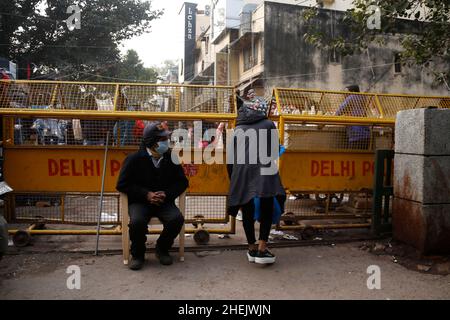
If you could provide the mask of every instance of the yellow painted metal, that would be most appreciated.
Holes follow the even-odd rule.
[[[53,106],[55,106],[56,99],[59,85],[57,83],[54,88],[54,91],[53,91],[50,105]]]
[[[10,186],[17,192],[37,191],[42,192],[99,192],[101,187],[102,164],[104,151],[100,146],[94,149],[63,147],[48,147],[44,149],[39,147],[30,147],[26,148],[10,148],[5,150],[4,176]],[[209,165],[203,163],[199,164],[184,164],[190,184],[188,191],[191,194],[228,194],[228,176],[225,164],[213,164]],[[108,155],[105,180],[105,192],[116,192],[115,187],[122,163],[128,153],[135,152],[136,148],[126,150],[119,148],[109,148]],[[196,156],[192,155],[191,160]]]
[[[201,88],[208,87],[222,89],[233,89],[236,87],[230,86],[215,85],[213,86],[196,85],[176,84],[162,84],[150,83],[142,82],[144,83],[134,82],[93,82],[71,81],[62,81],[40,80],[0,80],[0,83],[5,83],[9,84],[13,83],[22,84],[65,84],[74,85],[72,84],[81,85],[110,85],[114,86],[118,84],[128,86],[140,86],[157,87],[161,87],[161,86],[177,88],[178,87],[184,87]]]
[[[316,224],[308,225],[308,227],[311,227],[315,229],[345,229],[366,228],[370,228],[372,224],[368,223],[346,223],[344,224]],[[290,226],[283,226],[277,227],[277,229],[282,230],[300,230],[305,229],[306,225],[294,225]]]
[[[117,106],[119,98],[120,90],[120,88],[118,84],[117,83],[115,90],[113,106],[113,110],[114,112],[117,111]]]
[[[175,112],[180,112],[181,98],[180,90],[178,87],[176,91],[176,95],[175,100],[176,98],[175,107]]]
[[[284,187],[291,191],[309,191],[313,192],[334,190],[349,191],[358,191],[362,189],[371,189],[373,185],[374,158],[373,153],[335,152],[287,152],[282,156],[283,160],[280,164],[280,171],[281,177]]]
[[[281,102],[279,97],[279,93],[277,92],[280,92],[276,89],[274,89],[274,91],[276,102],[278,113],[278,115],[281,115]]]
[[[375,95],[375,102],[378,109],[380,113],[382,119],[383,118],[384,118],[385,115],[384,114],[383,108],[381,106],[379,99],[377,95]]]
[[[449,99],[450,97],[448,96],[425,96],[415,95],[403,94],[399,94],[391,93],[393,94],[383,93],[379,93],[363,92],[355,93],[351,92],[351,94],[364,95],[370,96],[373,95],[383,96],[400,97],[414,98],[419,97],[431,98],[440,99]],[[290,88],[284,88],[278,87],[274,90],[283,91],[289,91],[306,92],[310,92],[330,94],[349,94],[349,92],[345,91],[321,90],[323,89],[312,89]]]
[[[80,230],[72,229],[74,230],[66,229],[54,229],[52,230],[31,230],[28,232],[32,235],[96,235],[98,231],[94,230]],[[100,230],[100,235],[121,235],[121,231],[115,230]],[[8,232],[11,236],[20,230],[14,229],[8,230]]]
[[[361,93],[321,90],[302,89],[280,88],[274,89],[274,95],[279,97],[277,104],[282,115],[290,115],[295,114],[300,115],[313,115],[317,114],[325,117],[334,115],[338,109],[349,95],[361,96],[361,99],[353,99],[348,105],[347,112],[351,112],[356,114],[362,118],[370,119],[389,118],[394,119],[398,111],[430,106],[443,107],[447,104],[450,104],[450,97],[442,96],[422,96],[397,94]],[[363,116],[362,112],[366,113]]]
[[[383,125],[394,125],[396,120],[390,119],[364,118],[360,117],[340,116],[323,116],[301,115],[283,115],[282,118],[286,121],[292,121],[314,123],[321,123],[344,124],[353,124],[368,125],[372,124]]]
[[[222,120],[233,120],[237,117],[232,114],[220,114],[216,113],[212,114],[205,113],[183,112],[145,112],[123,111],[119,111],[115,112],[111,111],[71,110],[42,110],[20,109],[0,109],[0,115],[5,115],[21,117],[54,118],[65,118],[111,120],[125,120],[129,119],[152,120]]]
[[[54,229],[40,230],[32,229],[27,231],[32,235],[96,235],[98,231],[94,230],[67,229]],[[231,234],[235,233],[235,224],[231,224],[230,228],[220,228],[206,229],[209,233],[216,234]],[[100,235],[121,235],[122,231],[118,229],[113,230],[100,230]],[[187,228],[184,233],[194,233],[199,229]],[[149,229],[149,234],[159,234],[160,230],[153,229]],[[20,230],[17,229],[8,230],[9,235],[13,235]]]
[[[13,108],[8,105],[0,105],[0,115],[7,116],[3,133],[13,144],[14,134],[14,117],[71,119],[126,120],[157,120],[180,121],[201,120],[207,122],[228,121],[228,125],[235,124],[237,114],[234,87],[225,86],[165,85],[141,83],[58,82],[44,81],[16,81],[11,83],[33,86],[42,84],[32,90],[52,90],[52,106],[56,106],[55,100],[69,90],[68,96],[73,100],[62,109],[47,109]],[[74,145],[58,146],[8,145],[5,140],[5,178],[16,192],[99,192],[103,146],[88,146]],[[279,167],[283,184],[289,191],[323,192],[333,190],[347,192],[373,188],[373,150],[341,150],[334,147],[324,150],[316,150],[312,141],[307,150],[289,150],[280,158]],[[358,125],[386,129],[393,128],[395,111],[410,107],[419,107],[428,103],[437,103],[433,99],[447,103],[450,97],[424,97],[404,95],[365,93],[359,94],[368,98],[364,107],[372,111],[372,115],[365,117],[339,116],[309,111],[309,114],[293,114],[283,113],[283,100],[288,92],[295,103],[296,93],[317,94],[319,103],[314,106],[316,110],[326,104],[330,111],[337,109],[349,92],[300,89],[289,89],[277,88],[273,91],[279,115],[270,115],[278,124],[281,144],[289,144],[286,140],[290,133],[289,124],[303,125],[308,131],[313,125],[316,131],[307,137],[318,137],[317,132],[328,126],[341,126],[343,137],[346,128]],[[195,196],[210,195],[224,195],[228,194],[229,182],[225,164],[207,164],[203,162],[198,164],[183,164],[190,183],[188,193]],[[134,92],[146,99],[155,93],[169,100],[170,111],[126,111],[120,102],[121,89],[131,88],[130,100]],[[74,84],[86,89],[90,86],[101,86],[112,97],[112,108],[96,108],[90,111],[86,106],[77,104],[78,93],[69,92]],[[126,155],[136,150],[136,146],[110,147],[104,192],[116,192],[115,187],[121,164]],[[95,234],[95,230],[36,230],[36,234],[47,231],[51,234]],[[230,229],[213,229],[208,232],[235,233],[233,222]],[[416,104],[410,106],[400,99],[417,99]],[[224,113],[226,101],[231,102],[230,113]],[[101,232],[101,234],[121,234],[117,230]],[[370,142],[372,148],[375,139],[372,135]],[[193,159],[200,151],[192,151]],[[224,220],[207,218],[211,222]],[[63,220],[65,210],[61,207]],[[204,95],[204,89],[210,93]],[[306,99],[299,101],[305,104]],[[73,105],[73,109],[66,106]]]

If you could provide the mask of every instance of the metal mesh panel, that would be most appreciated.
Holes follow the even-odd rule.
[[[22,221],[37,222],[44,221],[56,223],[69,223],[89,225],[97,224],[100,196],[95,194],[14,194],[11,198],[13,202],[14,211],[12,215],[14,221]],[[119,208],[119,198],[118,194],[105,194],[103,198],[103,202],[101,218],[101,224],[118,224],[120,221]]]
[[[290,150],[308,151],[315,150],[325,150],[329,151],[336,150],[359,150],[392,149],[394,140],[393,127],[362,125],[344,125],[332,124],[310,123],[297,123],[289,122],[285,124],[285,135],[284,140],[286,148]]]
[[[180,90],[180,111],[185,112],[219,113],[234,113],[234,91],[230,88],[199,87],[182,87]]]
[[[298,192],[289,196],[285,204],[285,213],[282,217],[282,220],[287,221],[293,221],[297,217],[301,217],[307,219],[322,219],[338,217],[349,217],[354,216],[369,215],[371,210],[372,200],[371,195],[367,193],[318,193]]]
[[[119,95],[117,105],[117,110],[122,111],[136,111],[159,112],[179,112],[179,97],[178,93],[179,89],[177,87],[157,86],[135,85],[121,85],[119,88]]]
[[[423,98],[419,98],[417,103],[416,108],[437,107],[439,107],[442,99],[436,98],[427,98],[421,97]]]
[[[439,107],[444,108],[450,108],[450,98],[446,99],[441,99],[441,101],[439,103]]]
[[[446,97],[437,97],[394,95],[373,94],[365,93],[333,92],[297,89],[275,89],[275,93],[278,97],[282,115],[337,115],[378,118],[395,118],[397,112],[402,110],[429,107],[450,108],[450,98]],[[278,115],[278,109],[276,103],[273,98],[271,106],[271,115]]]
[[[384,116],[387,118],[395,118],[397,113],[402,110],[412,109],[416,108],[420,99],[416,97],[412,97],[390,96],[379,96],[379,101],[383,108]]]
[[[1,88],[0,93],[0,104],[2,108],[46,109],[85,110],[91,110],[112,111],[113,109],[116,85],[112,84],[65,83],[47,82],[20,81],[18,82],[4,82],[0,84]]]
[[[108,130],[110,133],[110,138],[111,144],[118,131],[123,125],[122,121],[106,120],[71,119],[43,118],[27,118],[9,117],[5,119],[5,138],[16,145],[98,145],[100,146],[105,145]],[[14,138],[12,139],[12,133]]]
[[[128,111],[155,112],[191,112],[214,113],[231,113],[235,112],[234,103],[234,91],[232,87],[192,86],[141,84],[84,83],[28,81],[22,80],[18,81],[0,81],[0,108],[44,109],[63,110]]]
[[[12,215],[12,222],[17,221],[37,222],[44,221],[55,223],[68,223],[86,225],[93,225],[97,224],[100,196],[96,194],[16,194],[12,195],[9,201],[13,202],[11,207],[15,209]],[[188,223],[194,222],[199,219],[203,222],[228,222],[228,217],[226,210],[226,196],[190,195],[186,197],[186,207],[185,218]],[[119,194],[104,194],[101,219],[101,224],[119,224],[121,220],[119,208]],[[179,199],[176,199],[175,204],[179,206]]]
[[[364,117],[381,117],[375,102],[375,95],[365,95],[353,93],[333,93],[297,90],[285,90],[281,89],[279,92],[281,114],[286,115],[342,115]],[[343,105],[347,98],[346,108],[339,108]],[[274,104],[272,104],[272,110],[275,110]]]
[[[77,119],[33,118],[20,118],[6,117],[4,127],[6,140],[14,141],[14,145],[68,145],[103,146],[106,142],[107,131],[110,131],[110,145],[117,146],[137,146],[141,143],[144,126],[154,120],[99,120]],[[218,148],[223,148],[226,143],[226,130],[232,127],[231,121],[223,120],[178,120],[158,120],[164,122],[168,130],[173,132],[173,145],[177,145],[196,147],[204,147],[212,143],[216,144]],[[198,138],[194,138],[194,128],[198,133]],[[175,131],[178,129],[187,130],[183,132]]]
[[[188,195],[186,198],[186,209],[185,218],[186,222],[194,222],[198,219],[205,222],[228,222],[228,216],[226,212],[226,204],[227,196],[208,196]]]

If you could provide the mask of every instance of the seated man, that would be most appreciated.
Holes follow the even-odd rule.
[[[181,166],[172,163],[168,137],[170,133],[160,123],[150,123],[145,127],[140,150],[126,157],[118,179],[116,190],[128,194],[130,219],[129,230],[131,245],[131,253],[132,257],[129,267],[133,270],[141,269],[144,263],[146,236],[151,217],[156,217],[160,219],[164,227],[156,245],[156,255],[162,265],[170,265],[173,261],[168,251],[172,246],[184,223],[184,218],[174,202],[176,198],[184,192],[188,186],[188,181]]]

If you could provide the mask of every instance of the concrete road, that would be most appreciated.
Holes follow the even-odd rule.
[[[393,262],[390,256],[377,256],[359,249],[360,243],[349,243],[332,246],[323,246],[280,248],[272,250],[277,256],[277,263],[271,266],[262,266],[248,263],[244,250],[224,251],[210,251],[203,254],[187,252],[185,262],[176,262],[170,267],[159,265],[153,254],[148,253],[145,268],[139,271],[128,270],[122,263],[122,256],[114,255],[94,257],[88,254],[72,253],[47,253],[11,255],[5,257],[0,263],[0,299],[450,299],[450,276],[432,275],[409,270]],[[80,266],[81,276],[81,289],[68,290],[66,282],[70,274],[65,272],[70,265]],[[367,285],[368,274],[366,269],[371,265],[380,266],[381,276],[381,289],[368,290]]]

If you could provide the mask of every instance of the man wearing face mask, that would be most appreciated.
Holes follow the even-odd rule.
[[[180,211],[173,201],[188,188],[188,181],[181,166],[172,162],[168,138],[170,133],[161,123],[150,123],[144,128],[141,146],[138,152],[128,155],[123,164],[117,183],[116,190],[128,194],[130,220],[129,229],[132,259],[129,265],[130,269],[135,270],[141,269],[144,263],[146,236],[151,217],[156,217],[160,219],[164,226],[156,245],[156,255],[162,265],[171,265],[173,260],[168,251],[172,246],[184,223],[184,219]]]

